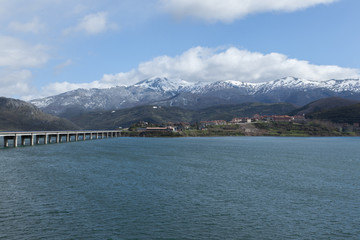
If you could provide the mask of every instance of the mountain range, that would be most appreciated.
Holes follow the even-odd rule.
[[[283,102],[293,104],[297,106],[302,106],[319,99],[330,97],[338,97],[355,100],[360,100],[360,79],[354,79],[335,80],[321,81],[315,81],[291,77],[288,77],[264,83],[249,83],[229,80],[210,83],[195,83],[164,78],[153,78],[147,79],[130,86],[121,86],[105,89],[79,89],[67,92],[58,95],[29,101],[47,113],[68,118],[74,117],[80,113],[99,110],[111,110],[122,109],[145,105],[153,105],[167,107],[178,107],[186,109],[195,110],[215,106],[234,104],[239,104],[252,102],[271,103],[278,103]]]

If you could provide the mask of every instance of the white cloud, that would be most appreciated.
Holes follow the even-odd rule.
[[[78,83],[62,82],[58,82],[52,83],[42,88],[43,96],[49,96],[54,95],[73,90],[81,88],[85,89],[98,88],[109,88],[117,86],[122,86],[127,85],[138,82],[148,77],[144,75],[133,69],[132,71],[124,73],[120,73],[112,75],[113,74],[105,74],[101,80],[88,83]]]
[[[98,34],[111,30],[117,29],[117,25],[108,21],[108,13],[106,12],[99,12],[94,14],[90,14],[86,16],[82,19],[79,22],[76,27],[69,28],[64,31],[64,34],[69,34],[73,32],[85,32],[88,34],[93,35]]]
[[[210,82],[222,80],[235,80],[247,82],[264,82],[288,76],[292,76],[315,80],[326,80],[334,78],[355,78],[360,76],[359,69],[344,68],[333,65],[315,65],[306,61],[289,58],[285,55],[278,53],[265,54],[243,50],[233,47],[222,50],[200,47],[196,47],[190,49],[182,54],[174,57],[166,56],[157,57],[150,61],[142,63],[138,66],[138,69],[132,71],[132,74],[121,73],[113,76],[113,81],[125,82],[125,78],[128,83],[133,83],[139,80],[139,75],[142,78],[157,76],[161,76],[178,79],[182,79],[195,82],[199,81]],[[109,83],[111,78],[107,74],[106,78]]]
[[[27,70],[0,70],[0,85],[1,83],[0,92],[0,96],[11,97],[19,97],[33,93],[34,93],[34,89],[31,85],[30,80],[32,78],[32,74],[31,71]]]
[[[24,23],[20,22],[14,21],[9,24],[9,28],[15,31],[22,32],[38,33],[44,30],[45,28],[45,24],[41,23],[40,22],[38,17],[35,17],[29,22]]]
[[[205,0],[159,0],[165,10],[173,14],[178,17],[189,16],[210,21],[217,21],[230,22],[244,17],[250,14],[262,12],[281,11],[289,12],[303,9],[320,4],[330,4],[338,0]]]
[[[178,56],[173,57],[167,56],[160,56],[146,62],[139,64],[138,68],[127,72],[123,72],[116,74],[105,74],[101,80],[88,83],[75,84],[66,82],[62,83],[54,83],[45,87],[44,90],[51,95],[79,88],[107,88],[122,85],[130,85],[151,77],[166,77],[170,79],[181,79],[194,82],[212,82],[222,80],[234,80],[246,82],[264,82],[278,79],[284,77],[291,76],[313,80],[324,80],[335,79],[356,78],[360,77],[360,69],[344,68],[334,65],[318,65],[312,64],[307,61],[289,58],[285,55],[278,53],[273,53],[265,54],[243,50],[233,47],[225,49],[216,49],[200,47],[194,47]]]
[[[48,61],[49,57],[47,53],[48,48],[45,46],[40,44],[36,45],[31,45],[21,40],[12,37],[0,36],[0,67],[15,67],[19,68],[24,67],[38,67],[44,64]]]
[[[55,95],[57,94],[69,91],[76,89],[82,88],[87,89],[94,88],[98,88],[100,87],[100,83],[99,85],[97,80],[93,82],[89,83],[79,83],[59,82],[55,82],[48,85],[42,88],[42,92],[47,94],[45,95],[48,96]]]
[[[48,62],[49,58],[47,47],[39,44],[37,45],[31,45],[21,40],[12,37],[0,36],[0,95],[10,97],[21,97],[36,92],[32,86],[31,80],[32,74],[28,68],[37,68],[42,66]]]

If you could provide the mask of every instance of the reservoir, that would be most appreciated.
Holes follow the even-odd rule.
[[[209,138],[123,138],[89,141],[0,149],[0,239],[196,239],[360,239],[360,138],[215,137]]]

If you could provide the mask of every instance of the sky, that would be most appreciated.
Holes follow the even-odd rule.
[[[0,96],[18,98],[27,100],[54,95],[79,88],[107,88],[117,86],[127,86],[151,77],[166,77],[175,81],[182,79],[191,82],[209,82],[225,80],[234,80],[248,82],[264,82],[290,76],[319,81],[334,79],[360,78],[360,35],[359,0],[148,0],[0,0]]]

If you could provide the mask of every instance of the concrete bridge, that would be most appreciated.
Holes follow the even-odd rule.
[[[58,143],[65,142],[83,141],[88,140],[108,138],[117,137],[121,137],[121,131],[117,130],[103,130],[99,131],[48,131],[14,132],[0,132],[0,138],[2,137],[4,141],[4,147],[8,147],[10,146],[14,147],[23,146],[27,145],[32,146],[40,144]]]

